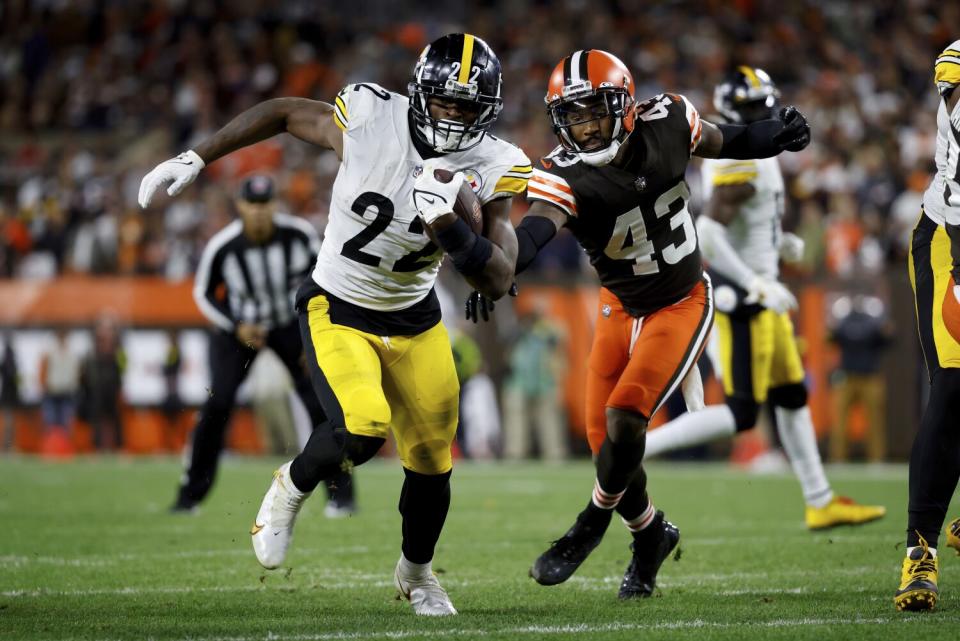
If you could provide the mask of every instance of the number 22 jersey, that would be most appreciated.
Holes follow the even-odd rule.
[[[382,312],[404,311],[431,296],[443,253],[426,235],[412,197],[414,182],[425,162],[413,140],[408,98],[369,83],[346,86],[336,97],[333,118],[344,133],[343,160],[333,186],[328,223],[312,277],[322,290],[351,305]],[[487,134],[479,144],[467,150],[439,155],[437,161],[440,167],[453,171],[462,171],[482,203],[524,192],[532,170],[529,159],[517,146]]]
[[[559,208],[567,215],[566,224],[587,253],[599,276],[602,286],[613,292],[631,315],[643,316],[677,302],[687,295],[702,277],[702,265],[694,224],[688,209],[690,193],[684,176],[691,154],[699,142],[702,128],[698,112],[685,97],[672,94],[661,94],[639,105],[625,164],[621,168],[610,165],[595,167],[581,162],[577,156],[559,147],[539,162],[528,185],[528,201],[541,200]]]

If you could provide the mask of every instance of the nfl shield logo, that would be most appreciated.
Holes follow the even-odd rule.
[[[603,304],[601,310],[602,317],[609,318],[611,313],[611,309],[610,305],[606,304]]]
[[[646,181],[645,177],[641,176],[636,178],[634,182],[634,187],[636,191],[641,191],[645,190],[646,186]]]

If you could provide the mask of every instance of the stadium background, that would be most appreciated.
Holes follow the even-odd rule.
[[[537,158],[555,145],[542,102],[547,75],[557,60],[574,48],[600,47],[620,55],[634,71],[638,98],[665,90],[683,93],[710,115],[712,88],[732,65],[743,63],[767,69],[782,90],[784,103],[798,105],[813,125],[814,141],[808,150],[781,158],[789,193],[786,225],[807,241],[804,266],[785,275],[802,299],[798,323],[818,427],[827,431],[832,421],[830,386],[839,355],[826,339],[830,326],[855,294],[880,300],[897,336],[884,360],[890,457],[903,460],[911,441],[926,389],[905,266],[907,242],[933,165],[936,94],[931,80],[933,57],[958,34],[960,4],[917,1],[893,3],[821,2],[464,2],[439,12],[410,3],[362,0],[349,4],[318,2],[170,2],[6,2],[0,11],[0,343],[14,342],[24,406],[15,412],[14,449],[36,452],[45,446],[39,418],[40,358],[58,327],[70,330],[70,348],[81,354],[90,347],[93,324],[107,317],[121,327],[126,364],[123,383],[126,449],[136,452],[177,450],[206,389],[204,321],[190,299],[190,279],[205,241],[233,217],[230,200],[240,178],[257,170],[277,177],[287,211],[307,218],[322,231],[337,160],[289,137],[276,138],[216,162],[178,199],[159,198],[147,212],[135,204],[139,180],[152,166],[196,143],[243,109],[271,96],[296,95],[328,100],[347,82],[372,81],[403,94],[413,62],[425,43],[447,31],[467,30],[487,40],[504,64],[505,109],[494,130]],[[497,307],[496,323],[475,328],[461,322],[459,305],[467,289],[453,273],[442,274],[451,302],[445,321],[476,339],[495,383],[505,378],[505,342],[517,334],[516,311],[544,304],[566,329],[565,408],[575,438],[581,426],[582,372],[593,314],[594,279],[571,237],[560,237],[521,281],[521,298]],[[164,399],[163,362],[173,335],[184,359],[177,388],[185,406],[169,427],[159,409]],[[231,445],[242,452],[262,449],[249,413],[243,413]],[[73,448],[91,448],[89,430],[74,429]],[[695,192],[699,186],[695,165],[688,179]]]

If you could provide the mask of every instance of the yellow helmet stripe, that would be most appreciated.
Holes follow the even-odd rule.
[[[761,87],[761,82],[760,80],[752,68],[746,65],[738,67],[738,70],[746,76],[754,88],[758,88]]]
[[[458,78],[458,82],[462,84],[466,84],[469,78],[471,67],[475,37],[470,34],[464,34],[463,48],[459,73]]]

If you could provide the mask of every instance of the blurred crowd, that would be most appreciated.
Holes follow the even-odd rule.
[[[780,86],[784,102],[798,105],[814,126],[814,142],[807,151],[782,158],[790,194],[787,225],[807,240],[807,273],[850,276],[901,263],[931,170],[934,147],[936,93],[931,79],[934,56],[959,34],[960,5],[927,0],[874,3],[757,0],[651,3],[634,0],[584,1],[489,0],[436,9],[417,9],[412,2],[356,0],[348,13],[340,3],[191,0],[155,0],[150,2],[10,0],[0,8],[0,277],[48,278],[63,273],[158,274],[171,279],[190,278],[205,240],[232,217],[230,198],[240,176],[258,169],[278,176],[289,210],[323,227],[337,160],[289,137],[277,138],[216,163],[178,200],[160,199],[146,212],[135,204],[139,180],[154,164],[188,148],[242,110],[270,96],[293,95],[329,100],[346,82],[371,80],[403,94],[414,62],[425,43],[445,32],[467,30],[485,38],[503,62],[506,104],[496,130],[536,158],[555,146],[542,101],[551,67],[572,49],[604,48],[622,57],[635,73],[638,98],[666,90],[684,93],[706,114],[712,113],[712,88],[732,66],[745,63],[766,69]],[[574,242],[562,237],[539,259],[541,268],[577,273],[584,268]]]

